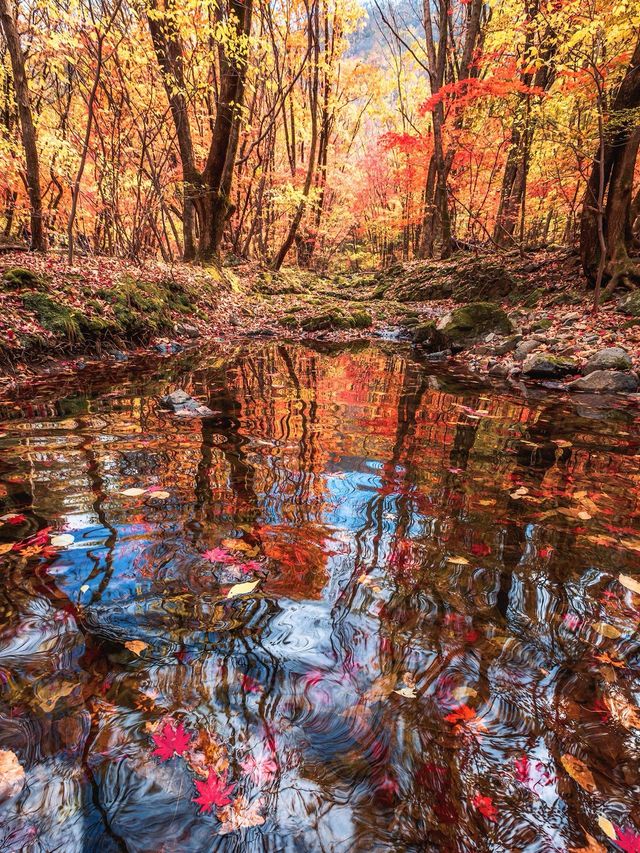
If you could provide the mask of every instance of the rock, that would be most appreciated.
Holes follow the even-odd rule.
[[[180,344],[176,342],[170,342],[168,343],[159,343],[154,345],[155,351],[163,355],[171,355],[176,354],[183,351],[184,347]]]
[[[457,309],[444,316],[435,324],[431,322],[421,324],[414,329],[413,337],[414,341],[433,351],[449,349],[455,352],[470,346],[480,338],[492,332],[507,334],[513,331],[513,326],[506,313],[498,306],[490,302],[475,302]]]
[[[200,332],[196,326],[186,323],[176,323],[174,328],[176,335],[184,338],[195,339],[200,338]]]
[[[559,357],[547,354],[533,354],[526,359],[523,366],[523,375],[529,378],[552,379],[558,379],[576,372],[577,368],[576,362],[572,359]]]
[[[564,317],[562,321],[563,325],[572,325],[575,321],[580,320],[582,316],[581,312],[575,311],[567,313]]]
[[[610,347],[599,351],[589,358],[582,371],[584,375],[600,370],[609,370],[626,371],[632,368],[632,360],[628,353],[621,347]]]
[[[515,351],[522,341],[522,334],[515,334],[496,344],[493,348],[493,354],[498,355],[502,355]]]
[[[518,361],[524,361],[528,355],[541,347],[542,343],[535,339],[528,339],[521,342],[516,348],[514,352],[514,358]]]
[[[171,411],[180,416],[187,417],[209,417],[216,414],[206,406],[200,404],[182,389],[179,389],[161,398],[160,403],[162,407]]]
[[[120,362],[124,362],[128,361],[128,356],[124,352],[120,351],[115,351],[110,355],[115,361]]]
[[[412,330],[412,339],[416,344],[427,345],[435,344],[439,335],[435,321],[429,321],[416,325]]]
[[[489,368],[488,375],[493,377],[500,378],[504,378],[508,377],[511,371],[511,365],[507,363],[498,363]]]
[[[366,328],[372,325],[372,318],[368,312],[360,309],[350,310],[339,308],[332,308],[325,310],[321,310],[317,313],[300,320],[300,327],[307,332],[326,331],[340,329],[345,330]]]
[[[632,393],[638,390],[639,384],[637,376],[632,371],[606,370],[593,370],[586,376],[577,379],[567,384],[567,388],[574,391],[597,393],[614,393],[627,392]]]
[[[640,317],[640,291],[634,291],[620,300],[617,306],[617,310],[621,313],[635,317]]]

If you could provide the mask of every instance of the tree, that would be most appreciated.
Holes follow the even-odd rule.
[[[14,93],[17,103],[26,168],[26,179],[30,203],[31,247],[34,251],[45,251],[46,245],[43,225],[39,162],[36,131],[33,119],[28,83],[18,30],[12,13],[9,7],[9,0],[0,0],[0,25],[6,40],[12,68]]]
[[[226,223],[234,208],[231,199],[231,191],[238,146],[247,69],[249,35],[251,30],[252,0],[232,0],[216,7],[217,23],[224,26],[224,38],[219,40],[217,47],[218,86],[215,95],[215,115],[207,157],[202,169],[197,169],[186,89],[185,64],[182,37],[176,22],[176,0],[167,0],[161,10],[156,0],[152,0],[148,15],[149,28],[165,87],[175,128],[182,166],[184,189],[183,212],[184,260],[208,261],[218,256]],[[197,226],[197,248],[194,237],[194,226]]]
[[[640,280],[640,260],[635,253],[632,213],[638,212],[633,203],[633,180],[640,138],[640,41],[639,37],[625,74],[615,95],[606,123],[601,127],[599,148],[594,158],[583,200],[580,228],[580,255],[585,275],[596,288],[596,299],[602,282],[606,277],[608,291],[612,291],[619,283],[631,286]]]

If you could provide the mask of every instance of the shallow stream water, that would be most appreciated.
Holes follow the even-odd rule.
[[[499,391],[439,372],[396,345],[355,344],[339,347],[254,341],[158,364],[152,370],[126,365],[104,376],[89,367],[78,378],[23,389],[17,400],[0,404],[0,747],[14,755],[0,780],[9,795],[0,805],[0,851],[153,853],[223,851],[456,851],[565,851],[587,847],[587,832],[603,850],[640,850],[640,569],[640,411],[536,390],[524,394]],[[181,386],[217,413],[206,420],[181,419],[159,408],[159,396]]]

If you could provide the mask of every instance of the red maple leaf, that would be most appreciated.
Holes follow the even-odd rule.
[[[192,800],[201,806],[201,813],[209,812],[214,807],[218,808],[226,806],[232,801],[229,796],[235,787],[235,784],[227,785],[227,780],[226,775],[222,776],[210,770],[207,777],[206,781],[195,780],[195,785],[198,791],[199,796]]]
[[[453,724],[462,723],[473,720],[476,716],[475,711],[466,704],[463,704],[444,717],[445,720]]]
[[[5,519],[8,524],[13,525],[19,525],[25,522],[27,519],[25,515],[20,513],[21,514],[15,514],[11,515]]]
[[[478,793],[473,797],[472,804],[477,810],[490,821],[496,822],[498,815],[498,813],[491,798]]]
[[[623,830],[615,826],[616,838],[616,844],[626,853],[640,853],[640,835],[631,829],[627,829]]]
[[[185,732],[183,724],[180,723],[174,728],[170,722],[166,722],[160,733],[152,734],[157,747],[152,754],[158,755],[162,761],[170,760],[174,754],[182,755],[188,747],[192,736]]]

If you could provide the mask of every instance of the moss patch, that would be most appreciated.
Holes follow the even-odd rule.
[[[41,277],[31,270],[18,267],[6,270],[2,277],[2,282],[5,289],[12,290],[42,290],[46,287],[46,283]]]

